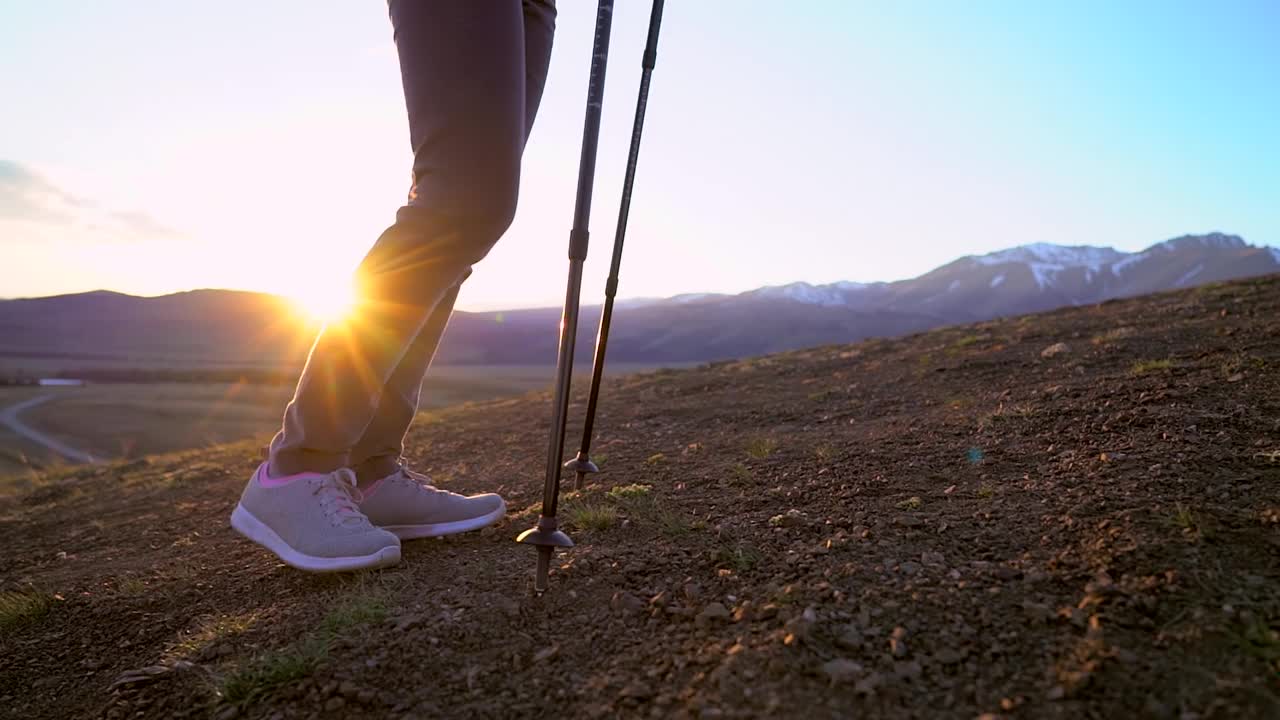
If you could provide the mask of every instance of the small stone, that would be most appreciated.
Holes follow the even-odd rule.
[[[1242,381],[1244,377],[1243,373],[1234,373],[1226,378],[1227,383],[1236,383]]]
[[[751,619],[752,603],[748,600],[744,600],[739,606],[734,609],[732,616],[733,622],[741,622]]]
[[[821,671],[834,683],[847,683],[857,679],[863,674],[863,666],[855,661],[843,658],[838,658],[825,662],[821,667]]]
[[[360,704],[367,705],[373,703],[377,696],[376,692],[370,689],[363,689],[358,692],[356,699]]]
[[[230,705],[222,710],[215,716],[215,720],[232,720],[239,716],[240,709],[238,705]]]
[[[911,515],[900,515],[894,519],[894,523],[900,527],[911,528],[917,528],[923,526],[924,522],[921,518]]]
[[[685,584],[682,589],[682,593],[685,599],[690,602],[695,601],[702,595],[702,588],[698,584],[690,582]]]
[[[921,564],[911,561],[906,561],[900,564],[900,569],[903,574],[910,575],[917,575],[923,568]]]
[[[992,572],[996,578],[1006,581],[1018,579],[1022,576],[1021,570],[1003,565],[999,565],[994,568]]]
[[[942,553],[925,551],[921,556],[921,561],[924,565],[931,566],[941,566],[945,565],[945,559]]]
[[[837,644],[842,648],[850,650],[855,650],[861,648],[863,640],[862,634],[856,626],[850,625],[841,633],[837,640]]]
[[[899,679],[908,680],[912,680],[920,676],[923,670],[920,664],[914,661],[901,661],[894,664],[895,674]]]
[[[60,551],[55,555],[55,559],[60,560],[68,560],[68,555],[66,551]]]
[[[632,615],[637,614],[645,608],[645,604],[643,600],[631,593],[623,591],[618,591],[612,596],[610,604],[612,609],[616,612],[625,615]]]
[[[1065,688],[1061,685],[1056,685],[1050,689],[1046,695],[1046,699],[1053,701],[1064,699],[1066,693]]]
[[[534,654],[533,658],[534,662],[542,662],[553,658],[557,656],[559,652],[559,645],[553,645],[543,649]]]
[[[508,618],[517,618],[520,613],[520,602],[514,598],[508,597],[500,597],[495,603],[496,607],[502,614]]]
[[[1063,342],[1059,342],[1044,348],[1041,352],[1041,358],[1050,358],[1057,355],[1070,352],[1069,346]]]
[[[700,624],[708,624],[725,621],[730,619],[731,615],[727,608],[722,604],[718,602],[709,603],[697,616],[696,619]]]
[[[909,652],[905,642],[906,632],[905,628],[899,626],[894,628],[891,634],[889,642],[891,653],[896,658],[904,658]]]
[[[395,630],[401,632],[406,631],[422,623],[425,619],[420,615],[414,614],[400,617],[395,619],[394,624]]]
[[[327,712],[335,712],[341,709],[345,706],[345,701],[342,697],[336,696],[328,699],[325,704],[324,707]]]
[[[772,619],[777,616],[779,609],[777,605],[773,603],[766,603],[759,608],[756,614],[756,618],[759,620],[767,620]]]
[[[353,682],[349,680],[343,680],[339,686],[338,691],[339,694],[349,699],[355,697],[359,692],[358,686]]]

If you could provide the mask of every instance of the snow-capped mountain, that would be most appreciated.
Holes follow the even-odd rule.
[[[800,283],[758,289],[735,297],[740,298],[785,300],[821,306],[868,310],[882,309],[938,315],[949,321],[971,320],[1087,303],[1204,283],[1280,271],[1280,249],[1251,246],[1238,236],[1217,233],[1188,235],[1157,243],[1139,252],[1122,252],[1109,247],[1030,244],[977,256],[966,256],[916,278],[890,283],[838,283],[823,285]]]

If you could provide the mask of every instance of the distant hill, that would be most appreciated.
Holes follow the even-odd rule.
[[[890,283],[789,284],[734,295],[700,294],[619,303],[610,343],[610,360],[638,362],[673,362],[727,359],[879,336],[898,335],[946,325],[1097,302],[1206,283],[1280,272],[1280,249],[1251,246],[1238,236],[1213,233],[1178,237],[1131,254],[1104,247],[1031,244],[985,255],[963,257],[918,277]],[[90,366],[110,364],[144,367],[293,366],[302,361],[315,328],[298,322],[287,301],[271,295],[202,289],[152,299],[102,292],[34,299],[0,301],[0,356],[58,358]],[[443,364],[551,364],[555,360],[559,307],[480,313],[456,312],[437,359]],[[581,357],[589,357],[600,307],[584,305],[579,344]]]

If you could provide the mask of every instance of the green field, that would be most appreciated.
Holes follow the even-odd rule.
[[[130,458],[254,438],[266,441],[278,426],[283,408],[293,392],[290,385],[211,383],[121,383],[62,388],[44,387],[0,387],[0,410],[35,397],[49,396],[51,400],[20,413],[21,423],[101,459]],[[551,386],[555,368],[518,366],[434,367],[423,385],[421,405],[423,409],[522,394]],[[0,425],[0,476],[21,475],[69,463],[56,454]],[[654,369],[650,366],[620,363],[609,369],[611,375]],[[587,374],[578,374],[575,382],[586,382]]]

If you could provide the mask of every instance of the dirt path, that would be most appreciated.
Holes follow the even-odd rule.
[[[377,573],[318,578],[291,570],[229,529],[228,518],[260,448],[246,443],[62,472],[19,496],[0,497],[0,717],[284,720],[315,718],[780,718],[1244,719],[1280,717],[1280,276],[859,343],[614,379],[605,383],[594,449],[603,471],[584,492],[564,495],[561,517],[578,546],[554,557],[551,591],[539,598],[529,593],[535,553],[512,539],[535,522],[550,399],[542,394],[424,413],[409,438],[407,458],[450,490],[501,492],[514,514],[493,528],[444,541],[406,542],[402,564]],[[582,388],[573,397],[571,427],[581,427]]]
[[[19,416],[24,411],[54,399],[54,395],[41,395],[9,406],[0,410],[0,423],[17,434],[58,454],[70,461],[81,463],[92,463],[97,462],[93,456],[68,445],[23,423]]]

